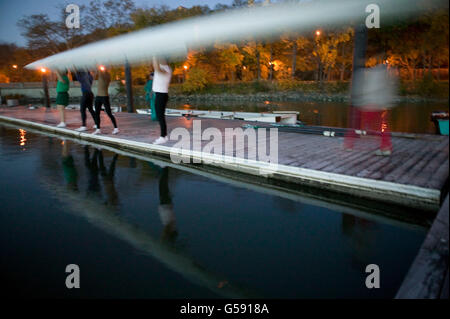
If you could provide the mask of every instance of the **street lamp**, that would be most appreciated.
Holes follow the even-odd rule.
[[[42,74],[43,89],[44,89],[45,102],[46,108],[50,108],[50,101],[48,88],[48,84],[46,72],[47,72],[46,68],[42,67],[40,70]]]
[[[320,36],[321,35],[321,31],[320,30],[316,30],[315,34],[317,35],[315,36]]]
[[[186,65],[183,65],[183,77],[184,79],[182,80],[186,81],[186,72],[188,69],[188,65],[184,64]]]

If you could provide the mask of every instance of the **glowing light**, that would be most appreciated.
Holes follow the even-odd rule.
[[[248,68],[245,66],[243,66],[243,69],[246,70]]]
[[[101,65],[100,64],[99,68],[101,71],[105,71],[106,70],[105,66]]]
[[[13,67],[11,68],[17,69],[19,67],[15,64],[11,66]]]
[[[19,129],[20,138],[19,145],[21,146],[25,146],[27,140],[26,137],[26,131],[22,129]]]
[[[43,74],[44,72],[45,74],[46,70],[45,68],[41,68],[40,70]]]
[[[265,104],[267,105],[271,103],[268,101],[264,101],[264,105]]]
[[[322,31],[318,30],[315,32],[317,36],[320,36],[321,34],[321,32]]]
[[[186,70],[189,68],[187,67],[189,66],[185,65],[182,67]]]

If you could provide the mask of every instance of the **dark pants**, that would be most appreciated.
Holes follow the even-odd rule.
[[[113,114],[112,114],[109,96],[97,96],[95,99],[95,112],[97,121],[96,122],[97,128],[100,129],[100,122],[101,122],[100,118],[100,114],[102,106],[103,104],[105,108],[105,111],[111,120],[114,126],[114,128],[117,128],[117,126],[115,118]]]
[[[166,138],[167,134],[167,127],[165,117],[165,112],[168,99],[168,93],[162,93],[156,92],[155,95],[155,109],[157,118],[160,125],[161,132],[161,136]]]
[[[96,116],[94,111],[93,108],[93,103],[94,97],[92,92],[83,92],[82,95],[80,105],[80,109],[82,121],[82,126],[86,126],[86,108],[88,109],[96,124],[97,124]]]

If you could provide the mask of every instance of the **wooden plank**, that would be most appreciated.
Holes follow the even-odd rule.
[[[370,171],[362,177],[373,178],[384,178],[390,172],[394,169],[399,166],[411,157],[411,150],[414,150],[417,146],[417,141],[413,140],[408,140],[402,139],[399,146],[395,147],[393,151],[393,157],[392,155],[388,158],[392,159],[385,165],[378,167],[376,170]]]
[[[362,177],[370,177],[370,178],[383,180],[387,172],[400,165],[407,159],[411,157],[411,149],[415,149],[416,142],[413,140],[406,141],[403,139],[398,143],[396,147],[394,146],[392,154],[390,156],[382,157],[377,159],[377,155],[369,161],[368,161],[366,166],[359,172],[355,175]]]
[[[428,145],[415,151],[410,158],[394,169],[385,176],[384,180],[389,181],[397,181],[408,171],[413,167],[422,161],[432,149],[433,148],[429,145]]]
[[[448,178],[449,174],[449,161],[447,156],[447,160],[443,162],[439,168],[437,169],[435,173],[430,176],[429,181],[426,185],[427,188],[437,189],[441,189]]]
[[[448,141],[443,141],[437,145],[432,148],[429,152],[426,157],[424,157],[420,163],[418,163],[407,172],[399,179],[398,183],[407,183],[411,184],[418,185],[425,183],[429,178],[429,174],[439,167],[445,161],[448,156],[443,150],[448,145]]]

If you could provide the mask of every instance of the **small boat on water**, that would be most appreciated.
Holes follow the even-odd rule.
[[[230,120],[237,119],[235,120],[253,121],[257,122],[274,123],[289,125],[293,125],[297,123],[297,119],[299,112],[295,111],[283,111],[263,112],[259,113],[253,112],[244,112],[222,111],[198,110],[188,110],[170,109],[166,109],[166,116],[176,116],[191,117],[206,118]],[[150,115],[151,113],[150,109],[137,109],[136,112],[140,114],[146,114]]]

